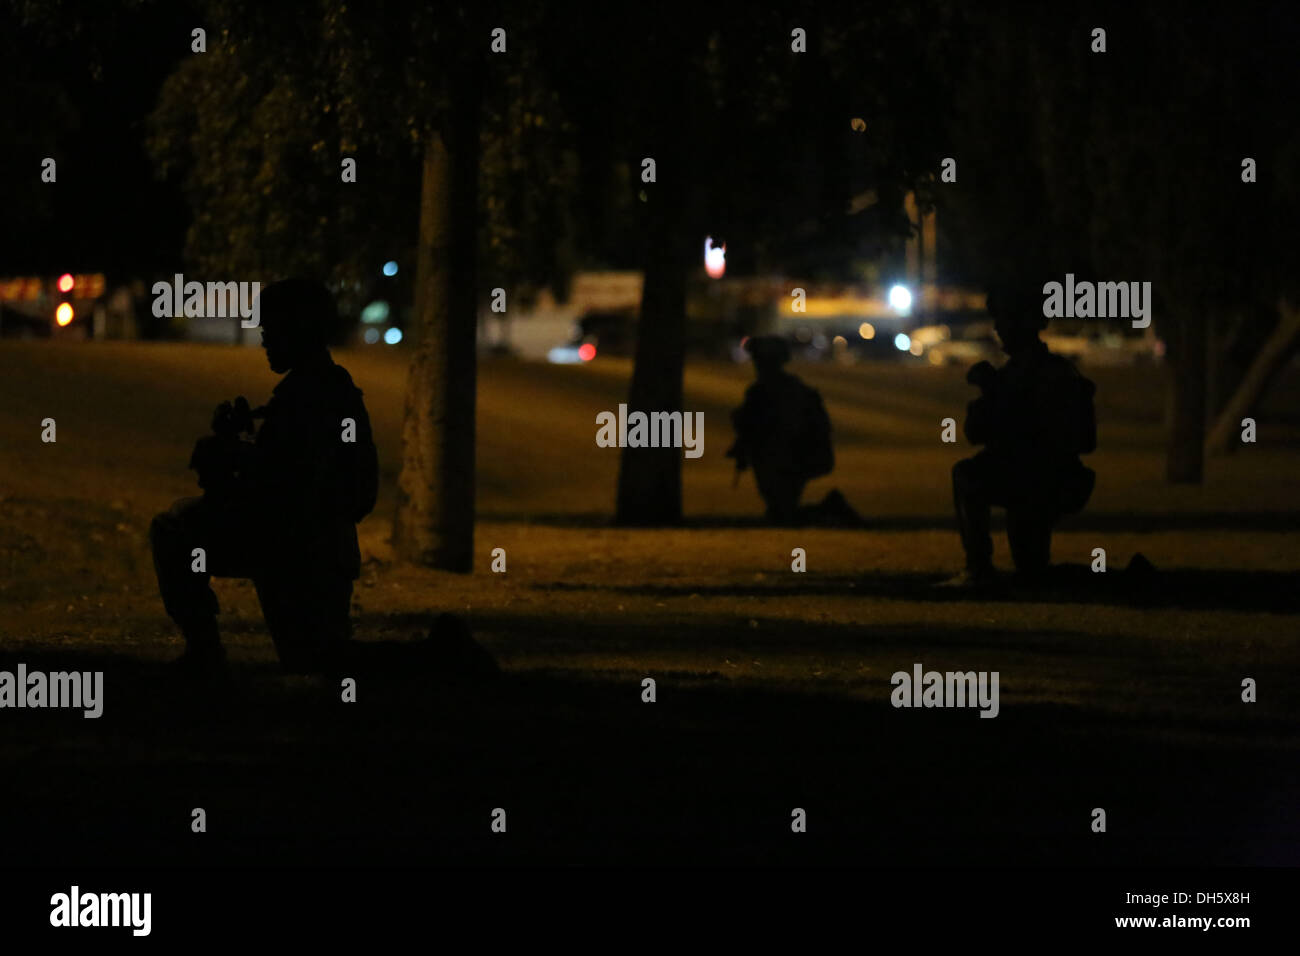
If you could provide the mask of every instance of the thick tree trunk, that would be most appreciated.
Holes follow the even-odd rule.
[[[691,266],[701,261],[704,235],[692,232],[690,149],[687,143],[695,127],[690,106],[690,48],[685,46],[666,56],[681,66],[667,72],[661,92],[663,109],[648,125],[650,146],[647,153],[657,160],[656,183],[645,184],[647,220],[643,234],[644,283],[637,332],[633,374],[627,402],[628,412],[687,411],[682,405],[686,338],[686,282]],[[682,476],[683,450],[679,448],[624,448],[620,458],[615,523],[628,526],[656,526],[679,523],[682,516]]]
[[[1225,405],[1206,439],[1205,450],[1207,455],[1219,455],[1231,452],[1239,446],[1241,422],[1257,404],[1300,344],[1300,310],[1283,301],[1279,303],[1280,321],[1251,364],[1244,377]]]
[[[472,570],[475,499],[475,435],[477,294],[475,271],[479,135],[478,130],[479,90],[472,80],[452,85],[455,101],[443,129],[429,135],[425,145],[416,272],[416,348],[408,378],[403,436],[403,463],[398,482],[398,506],[392,541],[398,557],[440,569],[464,573]]]
[[[627,402],[628,412],[687,411],[683,406],[686,325],[686,283],[691,257],[687,250],[695,247],[692,236],[683,234],[685,197],[683,187],[673,187],[653,193],[640,316],[638,322],[633,374]],[[684,451],[679,448],[627,448],[621,452],[615,523],[622,525],[656,526],[681,522],[682,513],[681,471]]]
[[[1208,350],[1208,323],[1196,315],[1194,308],[1188,310],[1178,331],[1177,350],[1172,356],[1172,375],[1168,397],[1169,444],[1167,450],[1167,480],[1172,483],[1200,484],[1203,479],[1204,463],[1203,448],[1207,414]]]

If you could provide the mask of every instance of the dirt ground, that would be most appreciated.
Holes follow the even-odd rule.
[[[624,401],[629,365],[612,359],[577,368],[488,360],[479,368],[479,517],[474,575],[452,575],[395,563],[387,541],[397,469],[406,355],[383,347],[336,354],[364,390],[379,442],[384,485],[378,509],[361,525],[364,565],[352,608],[358,640],[414,637],[443,609],[465,614],[506,672],[493,686],[453,686],[416,673],[362,682],[354,705],[318,681],[280,676],[250,583],[218,580],[224,635],[239,676],[233,700],[203,705],[169,682],[162,666],[181,646],[157,596],[146,536],[150,515],[197,490],[185,464],[217,401],[242,393],[259,404],[276,381],[258,350],[193,345],[0,343],[0,668],[104,670],[105,716],[93,721],[65,711],[0,710],[1,813],[28,822],[9,847],[54,862],[687,862],[1300,864],[1300,712],[1295,479],[1300,458],[1300,384],[1288,379],[1260,413],[1259,442],[1211,464],[1203,487],[1171,487],[1163,481],[1162,372],[1097,369],[1100,452],[1087,460],[1100,476],[1093,501],[1055,536],[1053,557],[1074,570],[1048,592],[971,597],[933,588],[961,565],[950,513],[949,468],[967,449],[939,441],[941,419],[960,418],[971,395],[960,370],[885,365],[795,368],[823,391],[837,436],[837,471],[808,490],[811,498],[837,486],[871,523],[866,530],[766,530],[750,477],[732,490],[728,415],[749,379],[745,367],[700,363],[688,369],[686,409],[705,412],[705,455],[683,463],[686,522],[680,529],[636,531],[610,528],[619,452],[595,446],[595,415]],[[988,721],[972,710],[892,708],[890,675],[920,662],[926,669],[1000,672],[1000,716]],[[1140,551],[1161,573],[1139,582],[1121,570]],[[508,839],[488,829],[496,807],[508,811]],[[207,810],[208,834],[190,833],[192,808]],[[1087,571],[1095,547],[1107,552],[1107,575]],[[807,810],[808,833],[791,834],[792,809]],[[492,549],[506,549],[507,573],[489,572]],[[43,418],[57,420],[57,443],[40,442]],[[1245,677],[1258,681],[1258,703],[1241,702]],[[1095,807],[1107,810],[1107,833],[1090,832]],[[791,549],[807,551],[807,573],[791,571]],[[641,702],[643,678],[657,681],[657,702]]]

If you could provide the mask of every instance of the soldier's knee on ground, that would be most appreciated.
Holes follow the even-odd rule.
[[[1040,509],[1017,509],[1007,513],[1007,536],[1014,564],[1019,573],[1035,574],[1046,570],[1050,563],[1051,538],[1056,518],[1054,513]]]

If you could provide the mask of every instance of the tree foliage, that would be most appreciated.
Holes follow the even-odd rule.
[[[1080,279],[1152,282],[1154,324],[1168,345],[1172,369],[1170,478],[1199,482],[1207,405],[1226,402],[1230,387],[1211,400],[1206,386],[1212,361],[1221,385],[1238,380],[1280,317],[1279,302],[1297,295],[1297,247],[1288,239],[1297,211],[1294,177],[1300,140],[1290,117],[1298,90],[1295,72],[1278,68],[1292,56],[1295,35],[1289,4],[1265,3],[1233,12],[1188,7],[1172,18],[1164,7],[966,7],[961,13],[962,44],[970,51],[953,87],[959,107],[951,134],[961,169],[958,183],[943,190],[943,225],[958,265],[971,277],[1041,283],[1072,272]],[[1242,161],[1249,156],[1258,163],[1258,183],[1242,182]],[[1106,52],[1093,52],[1093,28],[1105,28]]]
[[[255,275],[322,274],[343,290],[368,287],[380,261],[413,259],[423,137],[443,119],[452,73],[473,51],[481,56],[489,41],[486,29],[470,34],[478,19],[412,2],[357,5],[328,0],[293,7],[217,0],[202,4],[208,51],[185,58],[164,86],[151,122],[149,146],[161,175],[180,181],[192,213],[186,259],[204,271]],[[516,52],[489,89],[483,114],[480,253],[486,278],[511,289],[556,273],[554,236],[565,228],[561,208],[573,181],[557,151],[546,144],[560,126],[552,97],[530,80],[517,39]],[[342,158],[357,160],[357,183],[341,182]]]

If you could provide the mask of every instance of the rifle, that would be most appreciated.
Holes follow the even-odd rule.
[[[199,439],[196,443],[188,467],[198,472],[198,484],[205,492],[228,493],[233,491],[242,472],[249,462],[251,449],[242,436],[252,436],[255,430],[254,419],[265,417],[266,406],[251,409],[246,398],[240,396],[233,402],[222,402],[215,410],[211,425],[213,434]]]

